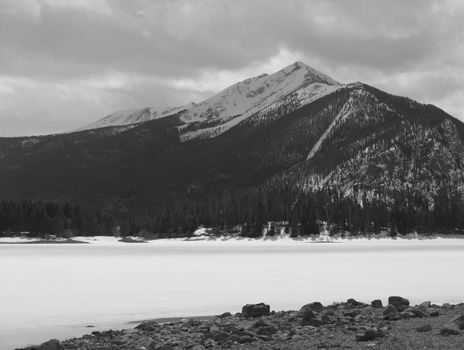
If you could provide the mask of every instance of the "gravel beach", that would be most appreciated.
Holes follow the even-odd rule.
[[[161,320],[151,320],[142,322],[132,329],[100,331],[96,331],[78,338],[63,341],[51,340],[40,345],[24,348],[28,350],[174,350],[189,349],[193,350],[214,349],[362,349],[464,349],[464,304],[452,305],[448,304],[436,305],[426,302],[412,307],[407,299],[397,296],[390,296],[387,305],[382,305],[381,300],[373,300],[371,304],[366,304],[353,299],[325,306],[318,302],[313,302],[302,306],[300,310],[272,312],[270,306],[263,303],[245,305],[240,312],[235,314],[227,313],[214,317],[199,319],[180,319],[168,322]]]

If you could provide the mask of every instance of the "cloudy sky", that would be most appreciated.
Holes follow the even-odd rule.
[[[362,81],[392,93],[408,96],[421,102],[434,104],[464,121],[464,1],[456,0],[240,0],[0,0],[0,136],[10,136],[52,133],[75,129],[117,110],[146,106],[165,107],[197,102],[240,80],[263,73],[272,73],[297,60],[302,61],[341,82]]]

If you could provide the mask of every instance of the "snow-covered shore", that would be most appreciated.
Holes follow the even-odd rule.
[[[298,238],[292,238],[284,235],[275,237],[257,238],[246,238],[225,236],[217,237],[208,237],[204,236],[183,238],[146,239],[142,237],[133,236],[122,239],[121,237],[109,236],[76,236],[71,239],[57,237],[52,239],[33,238],[25,236],[4,237],[0,237],[0,244],[32,244],[36,243],[47,244],[47,243],[54,244],[59,243],[63,244],[84,243],[101,246],[122,245],[129,243],[139,243],[161,245],[177,244],[184,241],[186,245],[194,243],[198,243],[212,245],[217,244],[250,245],[298,245],[304,243],[355,243],[357,244],[379,242],[397,242],[397,244],[418,241],[448,242],[451,240],[464,240],[464,235],[443,235],[437,234],[429,235],[409,234],[396,237],[388,237],[383,235],[361,236],[354,236],[342,237],[338,236],[328,237],[315,236]]]

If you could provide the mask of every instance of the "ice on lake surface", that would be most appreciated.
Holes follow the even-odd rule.
[[[358,240],[319,244],[300,241],[206,241],[194,242],[170,240],[154,241],[147,244],[123,244],[108,240],[86,245],[75,244],[35,245],[0,245],[0,349],[9,349],[54,338],[64,339],[99,329],[133,327],[126,322],[160,317],[212,315],[227,311],[238,312],[245,303],[267,302],[273,310],[296,309],[311,301],[326,303],[354,298],[366,302],[379,297],[385,302],[389,295],[399,295],[409,298],[413,304],[428,300],[437,303],[462,303],[464,284],[464,239],[437,239],[432,240]],[[98,328],[84,328],[93,324]]]

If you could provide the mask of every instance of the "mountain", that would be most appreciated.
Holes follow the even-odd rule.
[[[120,126],[134,124],[171,116],[175,114],[179,116],[183,124],[179,129],[183,141],[195,138],[205,138],[214,137],[224,132],[251,116],[266,109],[275,108],[284,103],[291,95],[300,106],[308,103],[339,88],[341,84],[320,72],[300,62],[296,62],[271,75],[263,74],[240,82],[229,87],[208,99],[198,104],[191,103],[185,106],[158,111],[150,107],[145,108],[120,111],[111,114],[78,130],[87,130],[113,126]]]
[[[192,105],[170,108],[158,111],[152,107],[148,107],[140,109],[131,109],[118,111],[111,114],[95,122],[85,126],[77,130],[78,131],[89,130],[107,127],[116,126],[122,126],[135,124],[152,120],[166,117],[175,114],[188,108],[192,106]]]
[[[143,113],[136,114],[128,126],[125,121],[128,114],[94,125],[94,129],[49,136],[0,139],[0,198],[70,201],[124,215],[140,216],[153,220],[156,230],[180,230],[200,224],[239,224],[245,220],[250,223],[268,220],[289,220],[295,216],[309,228],[317,218],[365,228],[375,221],[378,227],[403,225],[404,229],[431,228],[439,224],[462,225],[464,182],[464,124],[436,107],[419,103],[406,97],[394,96],[362,83],[341,84],[301,63],[297,62],[272,75],[261,75],[236,84],[203,102],[170,112],[155,114],[164,117],[142,118]],[[152,111],[143,112],[153,116]]]

